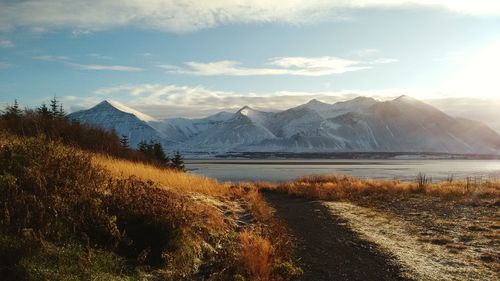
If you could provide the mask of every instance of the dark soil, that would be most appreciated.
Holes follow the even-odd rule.
[[[296,257],[304,272],[299,280],[313,280],[317,281],[326,280],[363,280],[409,280],[402,277],[400,270],[391,257],[381,252],[371,243],[361,239],[345,225],[343,220],[331,214],[329,210],[319,202],[290,196],[282,193],[267,192],[263,194],[265,198],[277,211],[278,216],[286,221],[292,233],[297,238],[297,246],[295,252]]]

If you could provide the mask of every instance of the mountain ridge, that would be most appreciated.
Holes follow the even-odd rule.
[[[173,118],[158,120],[123,105],[104,101],[92,108],[70,114],[69,118],[110,129],[114,129],[120,134],[128,135],[135,146],[141,140],[154,139],[166,145],[169,150],[175,149],[187,153],[202,152],[219,153],[232,152],[377,152],[433,152],[456,154],[500,154],[500,135],[483,123],[463,118],[456,118],[448,115],[436,108],[414,98],[404,95],[392,100],[382,101],[362,96],[346,101],[329,104],[313,99],[304,104],[284,110],[275,112],[260,111],[246,105],[234,113],[222,112],[203,118],[194,119],[182,118]]]

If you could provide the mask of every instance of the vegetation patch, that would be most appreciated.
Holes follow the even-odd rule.
[[[469,179],[459,180],[450,179],[442,182],[433,182],[422,174],[417,176],[415,182],[402,182],[395,180],[362,180],[347,176],[328,175],[303,177],[295,181],[278,184],[261,183],[257,184],[258,189],[286,193],[290,195],[323,200],[331,209],[333,214],[341,217],[347,221],[349,227],[397,258],[398,262],[407,270],[409,278],[413,275],[426,280],[468,280],[479,277],[484,280],[494,280],[500,270],[497,255],[492,254],[500,251],[496,242],[498,238],[497,228],[499,212],[498,206],[500,191],[500,181],[491,180],[473,181]]]

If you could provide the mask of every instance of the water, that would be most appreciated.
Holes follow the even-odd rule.
[[[277,182],[293,180],[301,176],[315,174],[332,174],[350,175],[361,178],[386,179],[414,180],[418,173],[423,173],[435,180],[444,180],[451,176],[457,179],[471,176],[475,177],[500,179],[500,160],[189,160],[186,164],[189,172],[208,176],[224,181],[268,181]]]

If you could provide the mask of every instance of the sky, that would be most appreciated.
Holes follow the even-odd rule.
[[[146,0],[96,1],[52,0],[22,1],[0,0],[0,105],[11,104],[15,98],[24,106],[33,107],[47,101],[56,94],[68,112],[90,107],[105,99],[115,100],[157,118],[176,117],[200,117],[221,111],[235,111],[246,104],[262,110],[279,110],[295,106],[314,98],[331,103],[363,95],[385,100],[404,94],[423,100],[454,116],[460,116],[483,121],[500,132],[500,82],[498,78],[500,59],[500,0],[295,0],[280,1],[260,0],[184,0]]]

